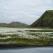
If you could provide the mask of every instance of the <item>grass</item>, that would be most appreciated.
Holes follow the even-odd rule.
[[[4,35],[0,34],[0,38],[4,38],[9,36],[10,37],[12,38],[2,39],[0,39],[0,42],[6,42],[4,43],[9,42],[11,42],[8,44],[13,44],[11,43],[15,42],[15,44],[20,45],[39,45],[37,46],[41,45],[40,46],[42,45],[46,45],[53,44],[53,38],[50,37],[53,37],[53,32],[52,34],[51,32],[52,35],[48,34],[50,35],[48,36],[49,35],[44,33],[44,34],[41,33],[46,31],[49,32],[48,30],[39,30],[42,32],[38,33],[30,33],[33,32],[38,32],[36,31],[40,32],[38,30],[34,31],[36,30],[28,30],[27,35],[31,35],[36,37],[37,36],[39,38],[32,38],[34,39],[20,37],[18,34],[8,35]],[[49,30],[52,31],[53,31],[53,30]]]
[[[21,38],[15,37],[17,38],[13,38],[3,39],[1,40],[0,38],[0,42],[11,42],[15,41],[16,43],[14,44],[17,44],[20,45],[18,44],[23,45],[48,45],[49,41],[48,42],[48,38],[43,39],[43,37],[42,37],[39,39],[33,39]],[[50,38],[50,40],[51,40],[51,39]]]

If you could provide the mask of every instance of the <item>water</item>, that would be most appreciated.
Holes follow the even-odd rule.
[[[51,47],[42,47],[38,48],[29,48],[17,49],[0,49],[0,53],[53,53],[53,48]],[[7,33],[11,32],[9,33],[15,33],[13,32],[17,33],[15,32],[19,30],[23,30],[23,29],[11,28],[0,28],[0,33],[9,32]],[[28,30],[28,29],[27,28],[27,30]],[[36,30],[37,30],[37,29],[36,28]]]
[[[49,47],[43,47],[41,48],[30,48],[18,49],[8,49],[2,50],[1,48],[0,53],[53,53],[53,48]]]

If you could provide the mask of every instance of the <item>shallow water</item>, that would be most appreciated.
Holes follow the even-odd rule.
[[[2,49],[1,48],[0,53],[53,53],[53,48],[51,47],[41,47],[43,48],[39,47],[41,48],[29,48],[17,49],[4,49],[6,50]]]

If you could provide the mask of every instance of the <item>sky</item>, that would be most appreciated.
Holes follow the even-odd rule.
[[[0,22],[3,23],[7,23],[15,21],[16,22],[20,22],[25,23],[30,25],[31,24],[39,18],[40,18],[41,15],[47,10],[53,10],[53,0],[0,0]]]

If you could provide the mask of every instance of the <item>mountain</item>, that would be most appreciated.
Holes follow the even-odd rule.
[[[6,23],[0,23],[0,27],[15,27],[22,28],[29,27],[29,25],[23,23],[17,22],[13,22],[9,23],[8,24]]]
[[[32,27],[44,27],[49,28],[53,28],[53,10],[48,10],[44,12],[44,13],[38,20],[31,24]]]

